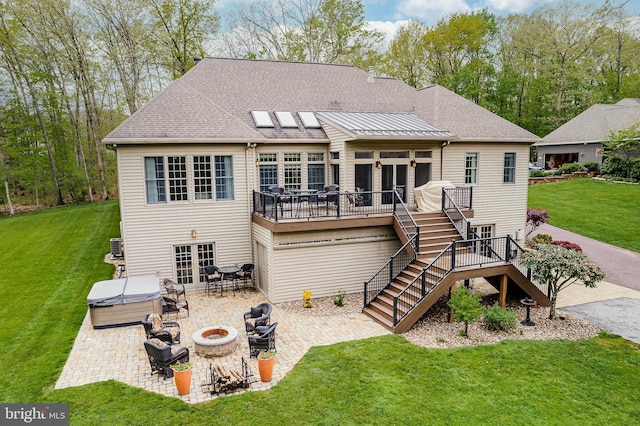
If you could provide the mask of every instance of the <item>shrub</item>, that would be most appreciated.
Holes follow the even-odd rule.
[[[543,209],[536,209],[528,207],[527,210],[527,220],[525,229],[527,237],[529,235],[542,224],[546,223],[548,220],[548,212]]]
[[[625,162],[621,158],[617,157],[607,157],[603,162],[601,169],[602,174],[612,178],[625,178],[627,173],[626,168]]]
[[[456,291],[451,293],[451,298],[447,304],[453,311],[453,315],[456,322],[464,322],[465,326],[464,330],[460,330],[460,334],[468,337],[468,324],[477,320],[482,314],[482,307],[481,305],[482,293],[473,293],[464,286],[460,286]]]
[[[530,177],[534,177],[532,178],[539,177],[543,177],[545,176],[545,172],[542,170],[531,170],[530,173]]]
[[[569,242],[567,241],[557,240],[555,241],[551,241],[551,244],[555,245],[579,252],[583,252],[580,246],[574,243]]]
[[[532,239],[535,244],[549,244],[553,241],[553,237],[551,235],[547,234],[536,234]]]
[[[338,291],[338,294],[334,296],[334,304],[339,307],[343,307],[344,305],[344,300],[345,292],[343,291]]]
[[[576,163],[565,163],[560,167],[558,171],[562,174],[569,174],[580,171],[581,167],[580,164]]]
[[[590,161],[588,162],[582,163],[582,168],[590,172],[594,172],[598,171],[600,166],[598,162]]]
[[[517,319],[516,314],[496,304],[486,309],[483,320],[489,330],[500,331],[498,330],[513,331],[516,329]]]

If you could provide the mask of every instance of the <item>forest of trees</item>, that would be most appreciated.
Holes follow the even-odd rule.
[[[100,143],[104,136],[173,80],[194,67],[194,58],[205,56],[268,59],[348,64],[400,79],[416,88],[438,83],[542,137],[595,103],[614,103],[625,97],[640,97],[640,16],[629,16],[623,10],[624,3],[607,1],[599,9],[567,1],[535,9],[532,13],[498,17],[485,10],[449,15],[432,27],[411,20],[387,44],[383,34],[370,28],[365,18],[363,0],[264,0],[236,3],[228,14],[221,18],[213,0],[0,0],[0,174],[4,186],[0,196],[4,212],[11,201],[20,205],[45,206],[104,199],[117,196],[115,155]]]

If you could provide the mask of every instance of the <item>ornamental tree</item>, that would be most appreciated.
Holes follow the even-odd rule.
[[[527,211],[526,236],[528,236],[541,225],[548,222],[548,211],[541,209],[528,208]]]
[[[590,261],[584,253],[551,244],[539,244],[536,250],[524,254],[522,263],[532,270],[532,279],[542,284],[549,285],[551,304],[549,319],[555,319],[555,312],[558,293],[578,281],[587,287],[594,288],[605,276],[604,272],[595,264]]]
[[[461,286],[455,291],[451,293],[451,298],[447,304],[453,311],[453,315],[456,322],[464,322],[465,326],[464,331],[464,336],[468,337],[468,326],[470,322],[474,322],[481,317],[483,310],[481,303],[482,296],[481,293],[472,293],[466,286]]]

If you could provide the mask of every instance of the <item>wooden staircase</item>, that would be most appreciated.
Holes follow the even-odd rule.
[[[444,253],[453,241],[461,241],[462,237],[444,213],[420,213],[412,212],[412,216],[419,229],[419,250],[414,260],[405,268],[363,309],[364,313],[395,333],[405,332],[458,281],[480,277],[492,277],[491,282],[496,283],[495,277],[509,276],[508,283],[517,285],[542,305],[550,304],[545,294],[538,289],[515,267],[507,263],[496,265],[477,266],[462,268],[450,268],[452,248]],[[462,244],[455,248],[456,257],[467,252],[468,248]],[[394,325],[394,301],[397,297],[397,317],[402,319]],[[398,232],[402,228],[395,226],[396,231],[404,242],[408,241],[407,236]],[[425,276],[416,280],[428,266]]]

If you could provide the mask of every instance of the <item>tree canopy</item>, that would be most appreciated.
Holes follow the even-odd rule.
[[[622,5],[608,0],[600,7],[586,6],[570,1],[544,5],[530,13],[497,17],[485,10],[448,15],[432,27],[414,20],[404,24],[389,43],[365,21],[363,0],[263,0],[235,3],[222,31],[215,0],[0,0],[0,171],[4,185],[2,203],[8,205],[13,197],[20,204],[51,205],[117,196],[114,155],[101,144],[102,138],[125,118],[195,65],[194,57],[214,56],[348,64],[400,79],[416,88],[438,83],[542,137],[595,103],[613,103],[627,97],[640,98],[640,37],[638,17],[625,15]]]

